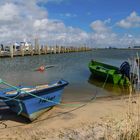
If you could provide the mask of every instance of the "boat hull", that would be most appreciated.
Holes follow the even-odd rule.
[[[102,63],[95,61],[91,61],[89,64],[89,68],[94,78],[95,78],[105,81],[103,82],[107,82],[120,85],[130,85],[130,82],[128,78],[124,76],[119,72],[119,68],[117,68],[117,67]]]
[[[37,95],[35,96],[28,95],[26,96],[22,96],[24,95],[19,96],[16,100],[12,100],[6,101],[5,102],[9,107],[12,111],[18,114],[20,114],[24,116],[30,120],[32,121],[34,120],[44,112],[48,110],[52,107],[56,105],[60,104],[63,91],[64,87],[69,83],[65,83],[61,85],[54,88],[53,86],[51,89],[44,89],[37,92],[30,92],[34,95]]]

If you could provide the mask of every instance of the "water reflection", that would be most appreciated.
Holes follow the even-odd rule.
[[[103,88],[105,90],[109,92],[111,92],[112,95],[125,95],[129,94],[129,87],[121,86],[109,83],[105,83],[105,81],[100,79],[95,78],[93,75],[90,75],[89,79],[88,80],[89,83],[97,87]]]

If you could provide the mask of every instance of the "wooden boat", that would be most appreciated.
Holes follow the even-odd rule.
[[[91,72],[94,77],[102,80],[105,82],[109,82],[114,84],[123,85],[121,86],[126,85],[126,86],[130,85],[129,74],[128,75],[129,71],[128,69],[128,72],[126,74],[123,72],[117,67],[107,64],[103,63],[93,60],[89,63],[89,68]],[[123,64],[122,67],[123,69]],[[127,67],[126,68],[127,70]]]
[[[8,105],[10,109],[18,114],[20,114],[24,116],[32,121],[36,119],[40,114],[54,106],[61,103],[61,97],[64,87],[68,85],[68,82],[63,80],[61,80],[56,83],[49,85],[48,84],[44,85],[37,86],[33,87],[29,87],[23,86],[15,87],[11,86],[11,88],[4,89],[0,91],[0,99]],[[9,86],[9,84],[5,83],[3,84],[5,84]]]

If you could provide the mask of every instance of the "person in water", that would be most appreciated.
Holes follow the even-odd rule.
[[[38,69],[38,71],[44,71],[45,70],[45,66],[40,66]]]

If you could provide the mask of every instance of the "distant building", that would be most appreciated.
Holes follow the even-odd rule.
[[[108,46],[110,47],[107,48],[112,49],[117,49],[117,47]]]
[[[133,48],[138,49],[140,49],[140,46],[133,46]]]
[[[22,49],[26,51],[28,51],[29,50],[31,45],[32,45],[31,42],[23,42],[25,41],[18,43],[19,42],[15,42],[13,45],[12,44],[14,50],[17,51],[21,50]],[[10,51],[10,47],[11,45],[9,44],[4,46],[3,44],[0,45],[1,51],[3,49],[5,51]]]
[[[16,51],[20,49],[20,44],[16,42],[13,44],[13,49]]]
[[[0,46],[1,51],[4,51],[4,45],[2,43]]]
[[[24,50],[28,51],[29,50],[31,45],[32,45],[31,42],[20,42],[20,48],[21,46]]]

